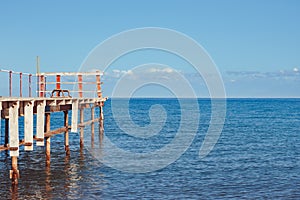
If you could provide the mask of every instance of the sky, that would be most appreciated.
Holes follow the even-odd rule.
[[[190,37],[203,47],[217,66],[223,80],[227,97],[300,97],[300,25],[300,1],[296,0],[168,0],[161,1],[157,0],[113,0],[109,1],[83,0],[74,1],[68,0],[61,1],[57,0],[47,1],[30,0],[22,1],[8,1],[0,0],[0,68],[32,73],[36,73],[36,56],[40,57],[41,72],[68,71],[78,71],[83,62],[94,48],[102,42],[114,35],[127,30],[146,27],[157,27],[174,30]],[[162,63],[167,67],[160,69],[151,66],[139,75],[141,79],[155,77],[169,78],[171,86],[180,87],[178,83],[173,78],[173,74],[181,74],[190,81],[191,86],[198,97],[207,97],[209,94],[201,76],[184,60],[166,52],[146,50],[124,56],[112,64],[105,72],[103,79],[104,83],[103,88],[104,95],[111,96],[119,79],[133,68],[144,63]],[[159,97],[171,95],[169,90],[155,85],[140,88],[134,95],[140,96]]]

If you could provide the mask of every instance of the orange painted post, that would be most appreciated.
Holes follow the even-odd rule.
[[[100,74],[98,75],[96,75],[97,88],[97,92],[98,98],[101,98],[102,97],[101,86]]]
[[[45,77],[46,76],[42,75],[40,77],[40,84],[39,97],[44,97],[45,85]]]
[[[82,91],[83,87],[82,80],[82,75],[78,75],[78,85],[79,97],[81,98],[83,97],[82,93],[83,95]]]
[[[56,75],[56,89],[61,89],[61,76],[60,75]],[[59,96],[59,92],[56,92],[56,96],[58,97]]]

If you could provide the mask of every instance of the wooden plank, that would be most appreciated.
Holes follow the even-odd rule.
[[[56,130],[49,131],[45,133],[45,137],[52,137],[54,135],[66,132],[66,130],[70,127],[61,127],[63,128],[54,129]]]
[[[34,103],[33,101],[29,101],[24,104],[24,114],[25,112],[24,121],[24,127],[25,143],[29,144],[29,143],[33,144],[33,107]],[[26,144],[25,149],[25,151],[32,151],[33,149],[33,145],[27,146]]]
[[[50,137],[46,137],[46,147],[45,151],[46,157],[46,166],[50,166],[51,152],[51,139]],[[50,113],[46,113],[45,116],[45,121],[46,119],[45,126],[45,132],[51,131],[50,130],[50,121],[51,121],[50,117],[51,117]]]
[[[18,119],[19,115],[18,117],[19,102],[13,102],[10,104],[9,111],[9,137],[10,155],[12,157],[18,157],[19,155],[19,138]]]
[[[41,101],[37,102],[37,119],[36,124],[37,122],[36,131],[36,136],[37,140],[36,145],[39,146],[44,146],[44,123],[45,107],[45,101]]]
[[[100,118],[96,118],[96,119],[91,120],[84,122],[83,122],[79,124],[78,123],[78,127],[81,127],[79,128],[84,127],[91,124],[95,122],[99,122]]]
[[[78,126],[78,100],[74,100],[72,103],[72,121],[71,128],[71,132],[78,132],[77,128]]]

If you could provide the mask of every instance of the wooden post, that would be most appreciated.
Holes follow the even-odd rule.
[[[31,90],[32,86],[31,87],[32,82],[32,74],[29,74],[28,81],[29,83],[28,88],[29,86],[28,90],[29,88],[29,94],[28,92],[30,98],[32,95],[32,90],[31,92],[32,88]]]
[[[37,110],[36,129],[36,138],[37,140],[36,145],[39,146],[44,146],[44,126],[45,120],[44,122],[45,110],[45,101],[38,101],[37,104]]]
[[[19,137],[18,120],[18,116],[19,102],[12,102],[11,104],[10,102],[9,113],[9,143],[10,155],[12,159],[12,170],[10,170],[10,178],[12,179],[12,183],[13,185],[17,185],[18,183],[19,173],[17,163],[17,158],[19,155]]]
[[[20,87],[19,85],[20,89],[20,97],[22,97],[22,73],[20,73],[19,77],[20,75],[19,79],[20,77]]]
[[[78,75],[78,85],[79,97],[82,98],[83,96],[82,90],[83,88],[82,79],[82,75]]]
[[[50,166],[51,156],[51,137],[47,137],[46,140],[46,152],[45,150],[46,158],[46,166]],[[51,131],[50,130],[50,113],[45,113],[45,132]]]
[[[9,119],[5,118],[5,142],[4,146],[7,147],[9,142]]]
[[[12,94],[12,71],[9,71],[9,95],[11,98]]]
[[[82,148],[84,145],[84,127],[80,127],[80,147]],[[81,125],[84,121],[84,109],[82,108],[80,108],[80,123]]]
[[[68,122],[68,110],[64,111],[64,125],[66,128],[66,130],[64,134],[64,139],[65,147],[66,155],[70,155],[69,142],[69,137]]]
[[[32,151],[33,149],[33,106],[34,102],[32,101],[27,101],[29,102],[25,102],[24,111],[24,127],[25,145],[25,151]]]
[[[12,159],[12,169],[10,173],[10,178],[12,179],[12,183],[13,185],[17,185],[18,184],[19,172],[18,167],[18,163],[17,156],[13,156],[11,157]]]
[[[100,75],[100,71],[98,75],[96,75],[97,89],[97,94],[98,98],[101,98],[102,97],[101,84]]]
[[[93,105],[91,108],[91,121],[92,119],[91,128],[91,146],[94,147],[94,132],[95,128],[94,119],[95,118],[94,115],[95,111],[94,113],[95,110],[95,108]]]
[[[102,102],[99,108],[100,112],[100,123],[99,121],[100,125],[99,123],[100,129],[101,134],[103,134],[104,128],[103,122],[104,118],[103,111],[103,104]]]
[[[77,132],[78,120],[78,100],[74,100],[73,98],[72,105],[72,121],[71,128],[71,132]]]

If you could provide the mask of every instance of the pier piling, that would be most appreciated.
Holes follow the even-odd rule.
[[[78,127],[80,130],[80,150],[81,154],[84,144],[84,127],[91,124],[91,129],[92,139],[91,137],[92,147],[94,144],[95,122],[99,122],[99,128],[103,133],[103,106],[107,98],[103,98],[100,83],[100,72],[81,72],[43,73],[39,73],[35,75],[7,70],[0,70],[0,72],[4,72],[9,74],[9,97],[0,97],[0,104],[1,119],[5,119],[5,131],[4,144],[0,144],[0,151],[4,150],[9,151],[11,159],[11,165],[10,176],[13,185],[17,186],[19,177],[18,161],[20,146],[25,145],[24,151],[32,151],[34,148],[34,139],[36,142],[36,146],[45,146],[46,168],[50,170],[51,154],[51,137],[64,133],[64,145],[66,157],[70,156],[69,133],[77,133]],[[63,127],[52,130],[50,125],[51,121],[51,112],[64,112],[64,122]],[[19,86],[20,91],[18,97],[12,97],[13,91],[12,83],[14,74],[19,74]],[[71,91],[80,97],[71,97],[69,89],[62,89],[64,84],[78,86],[78,91]],[[36,97],[32,97],[32,76],[37,76],[37,86]],[[29,86],[28,97],[26,97],[26,92],[21,91],[24,84],[23,77],[28,75],[28,82]],[[85,122],[84,119],[84,112],[85,108],[91,108],[91,119]],[[63,82],[63,76],[72,76],[78,78],[78,82]],[[19,118],[24,115],[24,125],[23,127],[24,133],[19,135]],[[96,82],[91,82],[90,79],[84,80],[85,76],[96,76]],[[100,112],[99,118],[95,118],[95,107],[99,107]],[[93,85],[94,90],[89,91],[84,89],[87,84]],[[83,95],[89,92],[97,95],[93,97],[86,97]],[[55,82],[48,81],[50,76],[55,76]],[[72,110],[71,121],[69,124],[69,111]],[[46,89],[51,88],[51,84],[56,87],[48,91]],[[51,92],[53,94],[49,97],[45,96]],[[78,109],[80,118],[78,124]],[[69,95],[64,95],[65,91]],[[25,138],[20,138],[23,134]],[[36,128],[34,134],[34,125]],[[36,120],[33,119],[35,114]]]

